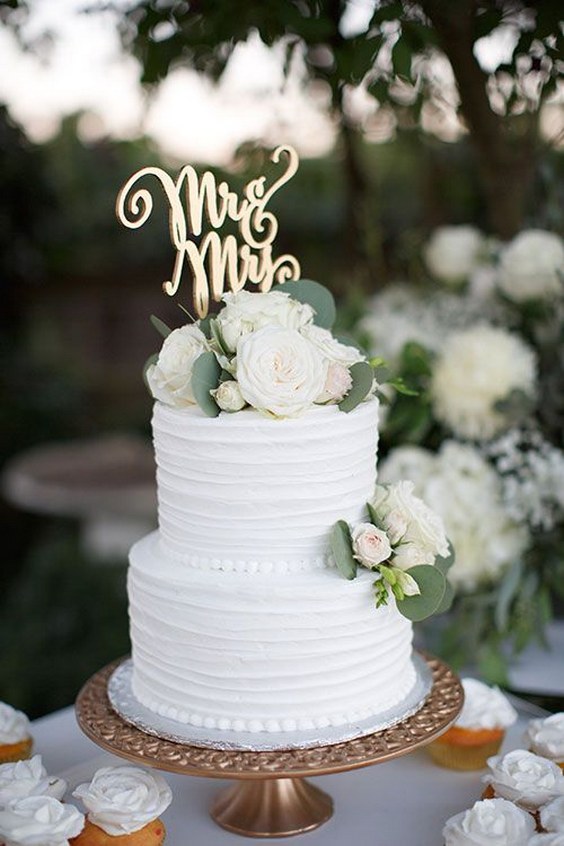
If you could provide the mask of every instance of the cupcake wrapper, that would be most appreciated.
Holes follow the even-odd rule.
[[[100,828],[87,820],[84,829],[76,838],[72,838],[69,842],[72,846],[162,846],[166,837],[166,829],[161,819],[157,819],[135,832],[125,835],[109,835]]]
[[[33,745],[33,741],[30,737],[24,740],[13,744],[4,744],[0,745],[0,764],[13,763],[22,760],[28,759],[31,755]]]
[[[463,746],[437,741],[430,744],[427,748],[433,760],[440,766],[451,769],[468,771],[484,769],[488,758],[498,752],[503,741],[503,737],[484,744],[472,746]]]

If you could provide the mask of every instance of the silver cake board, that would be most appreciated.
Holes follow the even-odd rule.
[[[423,658],[415,652],[413,661],[416,673],[415,685],[406,697],[393,707],[370,718],[342,726],[283,732],[244,732],[204,728],[182,723],[155,713],[140,703],[134,695],[132,687],[133,664],[131,659],[124,661],[113,673],[108,684],[108,695],[112,708],[127,722],[147,733],[170,741],[186,745],[225,750],[272,751],[316,747],[336,744],[385,730],[413,715],[421,708],[433,685],[432,671]]]

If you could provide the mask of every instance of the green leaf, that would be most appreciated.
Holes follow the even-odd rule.
[[[412,388],[408,387],[402,377],[397,377],[392,379],[388,380],[388,384],[392,387],[399,393],[406,396],[419,396],[419,391]]]
[[[436,615],[444,613],[450,609],[452,605],[454,598],[455,594],[454,589],[451,583],[446,578],[445,591],[442,600],[438,607],[434,613]]]
[[[446,579],[439,569],[431,565],[417,565],[408,570],[410,576],[414,578],[420,589],[420,595],[404,597],[406,598],[398,603],[398,610],[406,617],[414,622],[420,621],[436,613],[441,605],[446,589]]]
[[[194,396],[198,404],[204,413],[210,417],[215,417],[219,415],[220,409],[210,392],[218,387],[221,374],[221,368],[214,353],[212,352],[204,352],[198,357],[194,363],[192,371],[191,385]]]
[[[337,567],[339,571],[346,579],[351,580],[355,578],[357,573],[357,563],[353,556],[352,543],[349,526],[346,522],[341,520],[336,523],[333,527],[330,538],[330,544],[333,556]]]
[[[209,314],[204,318],[199,321],[199,327],[202,332],[206,337],[206,338],[211,339],[211,322],[214,316]]]
[[[158,354],[156,353],[150,356],[146,361],[143,367],[143,380],[148,390],[152,394],[148,381],[147,376],[148,369],[153,365],[157,363],[158,359]]]
[[[384,580],[392,587],[396,584],[397,580],[396,574],[393,568],[380,564],[378,568]]]
[[[367,503],[367,509],[371,523],[380,529],[380,523],[376,512],[374,507],[371,503]]]
[[[166,339],[170,335],[172,330],[159,318],[154,315],[150,315],[150,322],[159,333]]]
[[[317,325],[327,329],[331,329],[336,319],[336,308],[333,296],[328,289],[319,283],[312,280],[303,279],[296,281],[285,282],[282,290],[298,301],[311,306],[315,313],[313,322]]]
[[[388,588],[386,582],[382,579],[377,579],[373,584],[376,603],[376,609],[383,605],[387,605],[388,599]]]
[[[437,556],[435,560],[435,566],[446,576],[449,569],[453,566],[456,557],[454,548],[451,542],[449,540],[449,552],[447,556]]]
[[[363,361],[351,365],[350,372],[352,379],[352,385],[350,391],[346,396],[338,405],[340,410],[347,413],[351,411],[365,399],[372,387],[374,378],[374,373],[372,368],[367,362]]]
[[[500,585],[494,614],[495,623],[498,631],[502,632],[506,630],[509,619],[510,606],[518,591],[521,580],[523,569],[522,562],[518,559],[507,571],[504,576]]]
[[[218,347],[220,352],[226,356],[231,358],[232,354],[228,349],[225,343],[221,330],[220,325],[217,320],[213,320],[209,323],[211,339],[213,339]]]

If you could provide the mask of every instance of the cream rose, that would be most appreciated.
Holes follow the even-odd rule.
[[[316,403],[339,402],[347,395],[352,386],[352,377],[348,368],[342,364],[330,362],[327,368],[327,373],[323,390],[320,396],[316,397]]]
[[[27,739],[30,735],[29,721],[26,715],[22,712],[16,710],[6,703],[0,701],[0,744],[13,744]]]
[[[393,509],[383,517],[383,526],[389,538],[391,544],[394,545],[400,542],[404,537],[408,528],[408,523],[405,514],[398,509]]]
[[[501,250],[498,284],[507,297],[516,302],[521,302],[533,299],[546,299],[562,293],[564,289],[564,245],[561,238],[553,232],[532,229],[523,231]]]
[[[13,763],[8,763],[0,766],[0,807],[4,807],[14,800],[34,795],[46,795],[61,800],[66,790],[66,782],[61,779],[48,776],[39,754],[28,760],[24,760]]]
[[[382,530],[369,523],[363,523],[356,526],[352,533],[352,544],[354,557],[363,565],[369,569],[374,569],[377,565],[386,561],[392,556],[392,549],[387,534]]]
[[[96,772],[91,782],[77,787],[72,795],[81,800],[87,809],[89,820],[111,836],[126,835],[139,830],[160,816],[171,803],[172,793],[167,783],[161,775],[140,768],[125,766],[102,768]]]
[[[540,809],[540,821],[543,828],[550,832],[559,832],[564,834],[564,796],[556,799],[546,805]]]
[[[505,799],[487,799],[475,803],[472,808],[447,820],[443,832],[445,846],[528,846],[530,838],[536,829],[532,816]]]
[[[539,755],[559,761],[564,761],[564,712],[560,712],[543,719],[534,719],[529,722],[526,733],[526,738],[531,750]]]
[[[7,807],[0,811],[0,841],[7,846],[68,846],[69,839],[78,836],[84,827],[84,817],[74,805],[63,804],[56,799],[45,796],[32,796],[14,801]]]
[[[462,225],[460,226],[446,226],[437,228],[433,233],[424,251],[424,258],[431,274],[442,281],[455,284],[465,280],[478,267],[485,248],[485,238],[478,230],[470,226]]]
[[[179,408],[194,404],[195,400],[191,386],[192,370],[195,361],[202,353],[209,349],[208,341],[197,325],[193,324],[181,327],[171,332],[169,336],[165,339],[156,364],[149,367],[147,371],[147,380],[153,397],[168,405]]]
[[[535,811],[548,802],[564,794],[564,775],[559,766],[552,762],[525,750],[520,749],[488,759],[489,772],[482,779],[484,783],[491,785],[497,796],[507,799],[529,811]]]
[[[228,412],[235,412],[241,410],[245,407],[246,403],[241,393],[238,383],[233,380],[222,382],[219,386],[212,394],[221,410]]]
[[[323,359],[316,348],[296,330],[273,326],[268,326],[241,338],[237,346],[236,375],[242,395],[247,402],[256,409],[281,417],[291,417],[299,415],[309,409],[320,394],[325,383],[326,369]]]
[[[308,324],[302,328],[301,334],[309,340],[313,345],[317,347],[320,353],[331,362],[342,365],[348,368],[353,364],[360,361],[366,360],[365,355],[357,348],[343,343],[337,340],[329,330],[318,326],[314,324]]]
[[[313,321],[314,313],[311,307],[291,298],[289,294],[282,291],[271,291],[266,293],[243,291],[234,294],[229,292],[223,296],[224,307],[216,317],[225,345],[231,352],[235,352],[240,338],[266,326],[275,325],[291,329],[300,329]]]

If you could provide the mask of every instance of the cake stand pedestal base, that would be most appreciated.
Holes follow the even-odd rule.
[[[284,837],[299,834],[315,829],[331,818],[333,811],[333,801],[327,794],[304,779],[298,778],[275,778],[236,782],[218,795],[212,805],[210,812],[212,819],[220,826],[232,832],[249,837]]]
[[[325,746],[257,751],[242,749],[222,749],[175,742],[130,724],[112,708],[108,695],[108,683],[120,660],[101,670],[87,682],[77,698],[76,713],[79,726],[89,738],[103,748],[137,765],[148,766],[178,774],[237,780],[214,800],[210,815],[218,825],[234,833],[254,837],[281,837],[299,834],[318,827],[332,817],[333,805],[331,798],[307,781],[308,777],[330,774],[383,763],[423,747],[442,734],[456,719],[463,704],[463,690],[459,680],[445,663],[425,653],[422,657],[432,673],[432,689],[417,712],[382,731]]]

